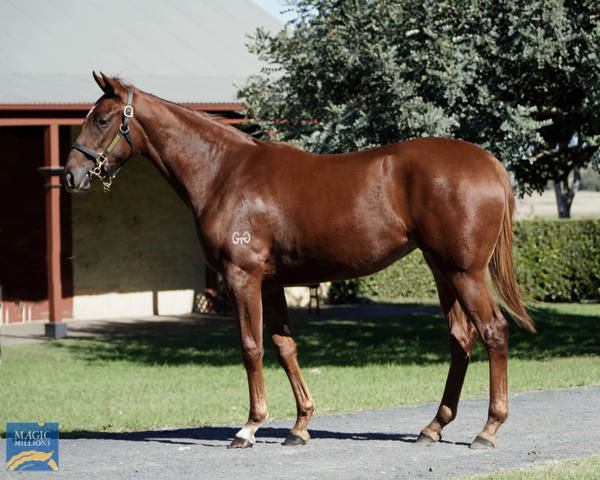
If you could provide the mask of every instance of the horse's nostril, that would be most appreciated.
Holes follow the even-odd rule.
[[[74,188],[74,177],[72,173],[70,172],[66,172],[65,175],[65,183],[68,188]]]

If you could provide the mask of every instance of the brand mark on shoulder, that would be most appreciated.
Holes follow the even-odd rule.
[[[248,232],[243,232],[241,233],[237,231],[232,233],[232,240],[233,244],[237,245],[242,244],[249,244],[251,240],[251,234]]]

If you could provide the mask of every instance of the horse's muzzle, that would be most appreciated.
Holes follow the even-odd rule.
[[[89,174],[89,168],[83,167],[78,168],[66,170],[63,176],[63,184],[66,190],[72,193],[80,192],[84,192],[90,189],[91,185]]]

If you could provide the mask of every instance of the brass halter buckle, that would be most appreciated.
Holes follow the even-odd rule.
[[[108,160],[107,156],[103,154],[99,154],[97,158],[95,159],[96,163],[95,167],[91,169],[89,173],[90,177],[96,177],[102,182],[103,186],[104,192],[109,192],[111,187],[112,181],[114,176],[105,177],[102,173],[103,169],[106,169],[106,164]]]

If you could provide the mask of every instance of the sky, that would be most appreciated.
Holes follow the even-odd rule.
[[[293,18],[293,14],[289,13],[285,14],[282,14],[281,11],[287,9],[282,4],[281,0],[250,0],[254,3],[262,8],[268,12],[273,16],[283,23]]]

